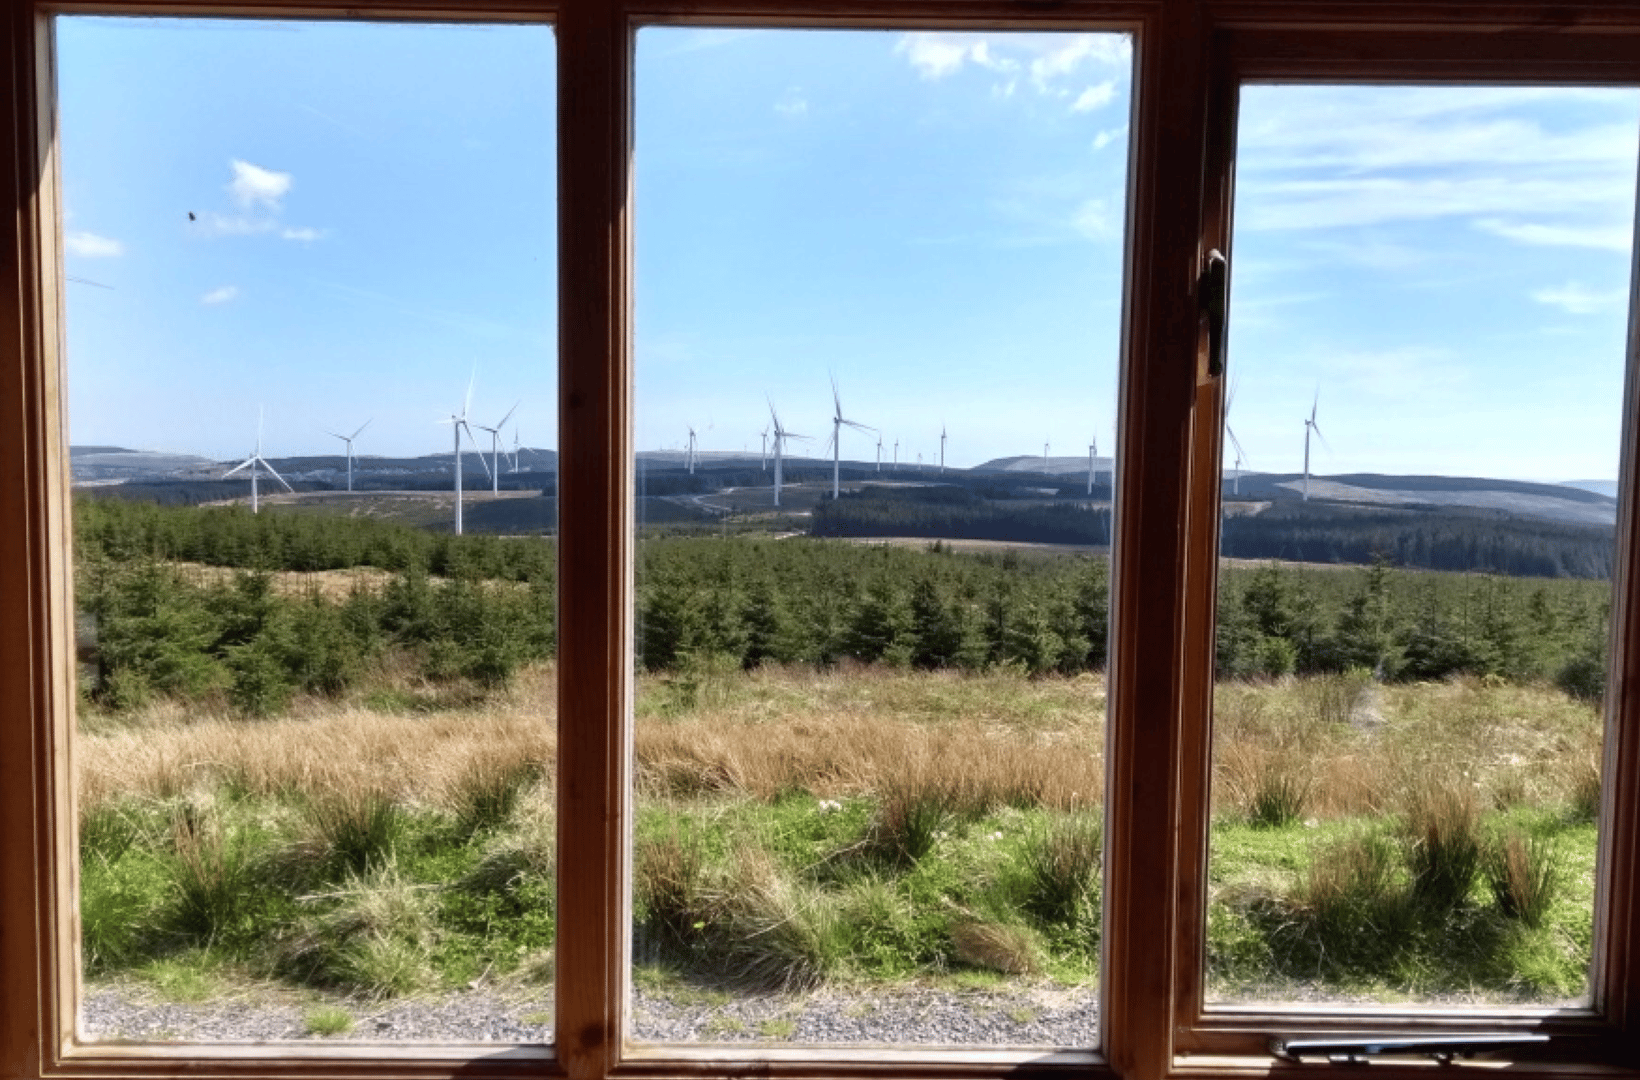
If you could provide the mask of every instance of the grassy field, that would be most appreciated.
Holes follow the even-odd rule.
[[[639,679],[634,867],[635,947],[643,980],[756,990],[855,981],[1092,983],[1098,970],[1105,688],[1101,677],[905,671],[881,665],[755,669],[705,663]],[[554,917],[552,666],[536,663],[501,692],[419,680],[411,671],[380,671],[339,700],[299,698],[288,715],[249,722],[228,710],[160,703],[115,715],[84,708],[75,752],[81,821],[81,910],[86,971],[93,977],[130,974],[177,990],[261,979],[379,998],[499,980],[550,980]],[[1226,999],[1305,992],[1339,996],[1560,1000],[1581,993],[1589,954],[1599,731],[1597,711],[1552,689],[1476,679],[1385,685],[1346,675],[1225,684],[1219,688],[1208,944],[1211,993]]]

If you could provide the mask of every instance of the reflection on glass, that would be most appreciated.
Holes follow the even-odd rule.
[[[78,772],[83,1036],[94,1040],[227,1041],[331,1039],[551,1041],[555,423],[552,38],[550,28],[83,18],[57,20],[80,692],[74,758]]]
[[[1228,426],[1225,461],[1207,953],[1209,999],[1482,1004],[1584,1001],[1590,955],[1600,761],[1640,93],[1527,87],[1244,87],[1239,124]]]
[[[636,76],[638,569],[633,1035],[647,1041],[1092,1047],[1096,1043],[1107,568],[1131,50],[1123,35],[990,35],[769,32],[662,28],[639,33]]]

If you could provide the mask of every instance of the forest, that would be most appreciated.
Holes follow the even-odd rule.
[[[103,705],[119,709],[161,696],[227,697],[248,714],[276,713],[296,693],[337,694],[388,657],[436,681],[462,680],[479,688],[503,686],[524,663],[551,656],[556,644],[554,544],[548,539],[439,534],[380,522],[223,508],[177,508],[97,499],[76,501],[76,577],[84,690]],[[767,663],[831,666],[845,661],[921,670],[1014,670],[1030,676],[1102,671],[1107,650],[1108,565],[1103,555],[997,551],[961,554],[940,540],[911,546],[745,536],[650,538],[639,544],[636,574],[636,656],[643,670],[669,671],[706,659],[748,669]],[[1399,568],[1382,560],[1367,568],[1227,565],[1221,574],[1217,658],[1221,678],[1369,670],[1384,680],[1428,680],[1463,674],[1557,684],[1581,696],[1598,697],[1603,688],[1608,586],[1597,580],[1447,573]],[[340,595],[276,584],[274,575],[363,567],[382,573]],[[231,569],[213,576],[189,572],[192,564]]]

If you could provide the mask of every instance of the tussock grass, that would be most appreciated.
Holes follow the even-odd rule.
[[[1484,876],[1501,913],[1534,928],[1541,926],[1555,900],[1563,874],[1560,849],[1553,839],[1510,830],[1506,835],[1496,838],[1487,846],[1484,859]]]

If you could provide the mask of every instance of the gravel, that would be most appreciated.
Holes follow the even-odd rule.
[[[1040,986],[1008,990],[948,991],[920,987],[735,996],[708,991],[634,992],[631,1037],[643,1043],[745,1043],[765,1045],[886,1045],[1040,1047],[1091,1047],[1096,1039],[1097,1010],[1094,989]],[[82,1009],[82,1034],[92,1040],[215,1042],[321,1041],[551,1043],[552,987],[513,993],[482,989],[435,997],[373,1003],[271,990],[246,991],[208,1003],[164,1002],[136,983],[89,987]],[[353,1030],[341,1035],[310,1035],[307,1018],[321,1005],[342,1008],[353,1018]]]

